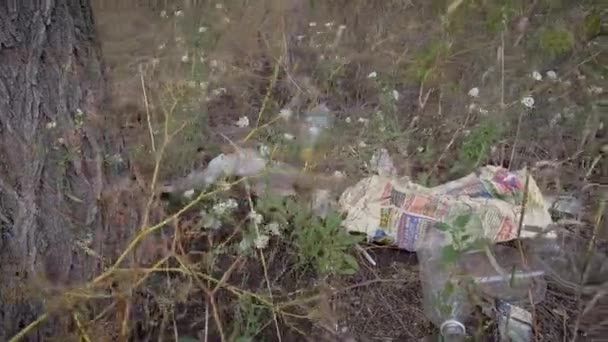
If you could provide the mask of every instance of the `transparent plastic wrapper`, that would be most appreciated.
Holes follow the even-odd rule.
[[[366,234],[369,241],[394,245],[409,251],[417,251],[424,241],[426,232],[438,222],[451,224],[460,216],[464,214],[475,216],[480,223],[474,237],[482,237],[494,242],[508,241],[518,237],[518,229],[526,181],[525,171],[511,172],[503,168],[492,166],[486,166],[465,177],[433,188],[428,188],[415,184],[406,177],[400,178],[376,175],[366,178],[344,191],[339,202],[341,209],[348,214],[343,223],[348,231]],[[531,176],[528,183],[528,195],[522,229],[520,237],[530,237],[535,236],[552,222],[542,194]]]

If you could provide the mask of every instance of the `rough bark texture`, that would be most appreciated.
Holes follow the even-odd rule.
[[[100,52],[95,38],[93,18],[89,0],[0,0],[0,280],[0,340],[6,340],[32,321],[46,309],[44,303],[45,291],[82,281],[98,270],[80,246],[87,243],[103,225],[98,205],[103,185],[102,159],[104,155],[95,123],[100,121],[99,109],[103,96],[104,82]],[[46,340],[48,336],[57,334],[57,324],[47,324],[29,336],[29,340]]]

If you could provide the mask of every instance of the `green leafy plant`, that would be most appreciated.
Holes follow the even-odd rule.
[[[436,225],[436,228],[451,236],[451,244],[444,246],[442,250],[442,259],[445,263],[449,264],[457,261],[461,254],[465,252],[483,247],[485,240],[475,233],[481,231],[482,225],[479,218],[471,214],[464,214],[456,217],[450,224],[441,222]]]
[[[452,171],[455,173],[467,172],[472,168],[477,167],[484,157],[486,157],[492,146],[499,138],[501,134],[501,131],[499,125],[495,121],[487,120],[482,122],[466,137],[461,146],[458,153],[459,157],[457,163]]]
[[[295,217],[294,241],[298,250],[301,265],[312,265],[319,274],[355,274],[358,270],[358,264],[356,259],[352,255],[347,252],[359,242],[359,238],[351,235],[341,227],[341,218],[337,213],[333,212],[328,215],[326,219],[322,220],[314,216],[310,212],[302,211]]]
[[[426,45],[419,54],[418,53],[409,69],[409,74],[418,81],[423,82],[427,81],[433,73],[441,57],[447,55],[450,49],[450,44],[444,40],[435,40]]]
[[[253,341],[256,335],[261,332],[265,325],[264,323],[269,320],[271,315],[268,306],[257,302],[257,300],[250,296],[244,295],[239,298],[238,306],[235,309],[235,319],[232,330],[230,341],[245,342]]]
[[[325,219],[315,216],[307,203],[290,198],[284,200],[276,196],[269,196],[258,203],[257,210],[272,221],[279,223],[279,225],[292,227],[290,236],[296,248],[299,267],[311,267],[320,275],[337,274],[348,275],[358,272],[358,264],[356,260],[349,252],[360,241],[359,237],[351,235],[341,226],[342,220],[339,214],[335,212],[330,212]]]
[[[575,39],[573,33],[567,29],[562,27],[548,27],[540,30],[540,46],[543,51],[551,56],[555,57],[560,55],[572,49],[573,45],[574,47]]]

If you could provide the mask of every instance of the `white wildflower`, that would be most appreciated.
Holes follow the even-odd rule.
[[[550,121],[550,126],[553,127],[557,125],[562,118],[561,112],[560,114],[559,112],[555,114]]]
[[[526,96],[521,99],[521,104],[528,108],[533,108],[535,103],[535,102],[532,96]]]
[[[298,41],[301,41],[307,36],[303,35],[297,35],[296,38]]]
[[[288,133],[284,133],[283,136],[285,140],[294,140],[295,138],[293,134]]]
[[[280,225],[276,222],[270,222],[266,227],[267,231],[276,236],[281,235],[280,229]]]
[[[160,13],[161,18],[167,18],[168,16],[167,12],[166,10],[162,10]]]
[[[259,146],[259,150],[260,154],[262,157],[266,157],[270,156],[271,151],[268,145],[263,144]]]
[[[542,81],[542,75],[537,71],[533,71],[531,75],[532,78],[537,81]]]
[[[255,211],[253,210],[249,212],[248,218],[252,220],[254,223],[258,225],[262,223],[263,221],[263,216]]]
[[[480,91],[478,87],[473,87],[475,88],[471,88],[468,93],[469,96],[472,97],[476,98],[480,96],[479,95]]]
[[[551,80],[556,80],[557,78],[557,73],[555,71],[551,70],[550,70],[546,72],[546,76]]]
[[[54,121],[50,122],[49,121],[46,125],[47,130],[48,129],[52,129],[56,127],[57,125],[58,124]]]
[[[220,202],[214,205],[212,209],[215,214],[220,216],[224,214],[228,211],[234,210],[238,207],[238,203],[234,199],[230,198],[225,201],[221,202]]]
[[[594,95],[598,95],[603,93],[603,88],[595,85],[592,85],[587,89],[590,94]]]
[[[215,96],[219,96],[226,93],[227,91],[227,89],[222,87],[223,88],[218,88],[213,90],[212,93]]]
[[[397,90],[393,89],[392,92],[392,96],[395,101],[398,101],[400,96],[399,92]]]
[[[417,148],[417,152],[420,153],[421,153],[425,151],[425,147],[421,146],[420,146]]]
[[[337,178],[341,178],[340,179],[345,177],[345,174],[342,172],[338,170],[336,170],[335,172],[334,170],[333,177]]]
[[[363,148],[367,147],[367,144],[363,141],[361,141],[358,143],[358,147]]]
[[[352,121],[351,117],[349,115],[345,120],[346,123],[351,123]]]
[[[187,63],[189,60],[189,56],[186,54],[182,56],[181,59],[182,62]]]
[[[226,211],[227,209],[225,205],[221,202],[216,204],[215,204],[212,209],[215,214],[219,215],[223,215]]]
[[[368,78],[375,78],[377,77],[377,73],[374,71],[370,73],[369,73],[367,77]]]
[[[238,206],[237,200],[230,198],[225,202],[227,207],[227,208],[232,209],[236,209]]]
[[[194,193],[194,189],[189,189],[191,190],[188,190],[183,193],[183,197],[187,199],[191,199],[193,197]]]
[[[291,109],[287,108],[283,108],[285,109],[281,109],[279,113],[279,117],[284,120],[287,121],[291,118],[292,114],[293,114]]]
[[[312,137],[316,137],[321,133],[321,129],[319,127],[315,126],[311,126],[309,129],[309,133]]]
[[[198,33],[203,33],[207,32],[208,28],[204,26],[200,26],[198,29]]]
[[[368,118],[364,118],[360,117],[357,121],[360,123],[367,124],[369,123],[369,119]]]
[[[159,45],[158,48],[159,50],[163,50],[166,46],[166,45],[167,44],[163,43]]]
[[[77,108],[76,110],[76,114],[77,116],[81,116],[85,113],[79,108]]]
[[[329,28],[333,26],[335,24],[332,22],[328,22],[323,25],[328,28]]]
[[[241,128],[244,128],[249,126],[250,124],[249,118],[246,116],[244,116],[240,118],[239,119],[236,123],[236,127],[237,126]]]
[[[177,17],[183,17],[183,15],[184,15],[182,10],[178,10],[174,12],[174,15]]]
[[[63,145],[64,143],[65,145],[65,139],[61,137],[57,139],[57,141],[58,143]]]
[[[317,25],[317,23],[315,22],[310,22],[309,25],[309,27],[316,27]]]
[[[216,3],[215,6],[216,9],[223,9],[224,7],[222,3]]]
[[[202,220],[202,224],[203,228],[216,230],[220,228],[221,227],[221,223],[217,218],[212,215],[205,213],[207,212],[201,211]]]
[[[258,235],[254,241],[254,244],[257,249],[263,249],[267,247],[270,239],[268,235],[261,234],[259,235]]]

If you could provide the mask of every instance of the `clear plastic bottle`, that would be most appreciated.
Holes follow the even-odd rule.
[[[420,266],[423,292],[423,302],[425,314],[440,330],[445,341],[458,341],[466,337],[465,321],[471,313],[473,308],[470,295],[474,292],[478,295],[500,300],[510,304],[525,303],[532,299],[536,304],[545,298],[546,283],[542,269],[531,256],[523,260],[518,249],[500,245],[488,246],[481,250],[463,253],[455,260],[448,262],[442,257],[443,248],[448,242],[444,233],[435,229],[429,229],[425,237],[425,243],[417,252]]]
[[[439,328],[444,341],[462,341],[466,336],[465,319],[472,313],[472,306],[470,302],[467,287],[461,282],[463,278],[459,275],[459,268],[457,263],[446,264],[442,259],[443,234],[436,230],[430,229],[425,237],[426,244],[417,253],[420,266],[423,292],[423,301],[424,311],[427,318]]]
[[[492,245],[483,250],[464,253],[458,261],[463,273],[472,278],[476,292],[484,296],[505,301],[509,303],[529,303],[531,299],[535,305],[544,299],[547,285],[544,277],[545,273],[535,257],[523,254],[516,248],[500,245]]]
[[[332,114],[328,107],[324,104],[320,104],[307,112],[303,114],[303,119],[300,123],[300,128],[299,138],[302,145],[301,159],[305,161],[311,161],[323,132],[329,129],[333,125]]]

